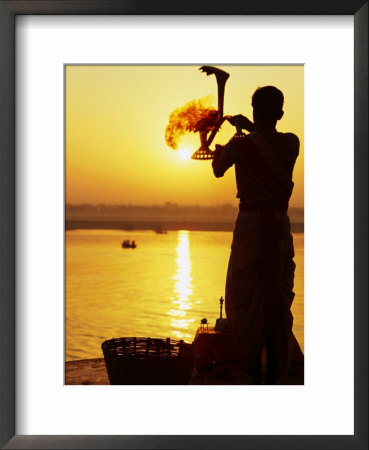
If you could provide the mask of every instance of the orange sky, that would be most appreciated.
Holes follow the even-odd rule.
[[[217,205],[227,203],[237,205],[234,169],[230,169],[222,179],[216,179],[213,174],[210,161],[183,160],[179,157],[180,152],[167,147],[164,136],[170,112],[191,100],[212,95],[215,109],[217,105],[217,87],[215,77],[205,75],[197,69],[201,66],[151,66],[104,65],[100,66],[66,66],[66,202],[76,204],[82,203],[131,204],[149,205],[170,202],[186,205]],[[283,91],[285,98],[284,118],[276,125],[279,132],[292,131],[300,137],[301,147],[294,174],[295,189],[289,205],[302,207],[304,203],[304,171],[303,150],[304,102],[303,66],[229,66],[215,65],[229,72],[230,76],[226,84],[224,114],[231,115],[242,113],[252,119],[251,97],[256,88],[266,85],[274,85]],[[224,144],[233,136],[235,129],[226,122],[212,144]],[[185,136],[179,147],[188,148],[193,152],[199,147],[199,136],[194,134]]]

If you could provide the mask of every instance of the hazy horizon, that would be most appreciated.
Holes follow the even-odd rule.
[[[207,230],[232,230],[238,213],[238,207],[228,203],[214,206],[190,205],[180,205],[175,203],[167,202],[161,205],[148,205],[118,204],[112,205],[103,204],[93,205],[88,203],[76,205],[66,204],[65,213],[66,229],[85,228],[106,228],[110,227],[124,229],[162,229],[171,230],[176,229]],[[289,217],[295,231],[302,231],[304,222],[304,208],[291,207],[289,211]]]
[[[238,200],[235,204],[229,202],[225,203],[213,204],[188,203],[180,203],[167,201],[163,203],[150,203],[152,204],[144,203],[112,203],[98,202],[100,203],[82,202],[77,203],[67,202],[66,204],[67,208],[69,206],[75,207],[87,205],[94,207],[102,206],[103,205],[109,207],[125,206],[136,207],[170,206],[189,207],[195,207],[214,208],[226,206],[230,206],[234,208],[238,208]],[[294,209],[304,209],[304,206],[295,205],[289,207],[289,210]]]

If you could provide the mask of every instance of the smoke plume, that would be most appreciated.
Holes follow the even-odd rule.
[[[210,106],[212,98],[213,97],[209,96],[197,100],[193,100],[187,103],[183,107],[175,109],[170,115],[168,124],[165,131],[165,139],[168,146],[173,149],[177,149],[181,138],[187,133],[192,132],[203,131],[206,129],[211,129],[217,118],[217,112],[214,108]]]

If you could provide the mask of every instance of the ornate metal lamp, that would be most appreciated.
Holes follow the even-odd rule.
[[[199,149],[191,156],[192,159],[201,160],[206,160],[213,159],[213,151],[209,148],[215,136],[226,118],[227,117],[223,117],[224,99],[225,86],[226,82],[229,77],[228,73],[222,70],[212,66],[203,66],[198,69],[205,73],[208,75],[214,74],[217,80],[218,92],[218,109],[216,117],[210,117],[204,120],[202,119],[197,125],[197,131],[199,131],[201,144]],[[208,138],[207,136],[210,131],[210,135]]]

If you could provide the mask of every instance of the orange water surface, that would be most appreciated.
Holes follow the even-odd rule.
[[[65,353],[66,361],[90,358],[102,357],[101,344],[105,339],[126,336],[157,337],[179,339],[191,342],[202,318],[207,318],[211,326],[219,316],[219,298],[224,295],[225,280],[232,236],[232,232],[196,231],[170,231],[166,234],[158,234],[151,231],[95,230],[72,230],[66,232],[66,248]],[[294,317],[294,332],[302,348],[304,343],[304,233],[298,233],[294,235],[296,269],[295,290],[296,295],[292,309]],[[137,242],[136,249],[121,248],[121,242],[126,239]]]

